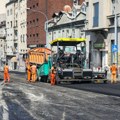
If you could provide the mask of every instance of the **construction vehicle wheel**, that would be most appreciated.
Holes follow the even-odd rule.
[[[60,85],[60,81],[56,81],[57,86],[59,83]]]
[[[105,80],[102,82],[106,83],[109,81]]]

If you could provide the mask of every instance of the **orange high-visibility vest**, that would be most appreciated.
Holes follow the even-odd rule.
[[[110,69],[112,73],[112,74],[116,74],[117,70],[117,69],[116,65],[112,65]]]
[[[4,68],[4,73],[8,73],[9,72],[9,68],[6,64]]]
[[[27,71],[30,71],[30,65],[27,65]]]
[[[31,68],[32,73],[36,73],[36,66],[34,65],[32,65]]]

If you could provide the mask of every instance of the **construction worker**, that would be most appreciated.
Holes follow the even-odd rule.
[[[108,66],[106,65],[104,68],[105,74],[105,78],[107,78],[107,74],[109,70]]]
[[[4,83],[6,83],[6,81],[10,82],[9,69],[7,62],[6,65],[4,67]]]
[[[114,62],[110,68],[111,72],[111,83],[116,83],[116,79],[117,71],[117,66],[115,64]]]
[[[34,63],[31,67],[32,80],[31,82],[35,82],[37,77],[37,69],[35,64]]]
[[[31,67],[29,63],[28,62],[26,67],[27,73],[27,81],[30,82],[31,78]]]
[[[50,78],[51,85],[55,85],[56,79],[56,68],[54,64],[51,69],[51,73],[50,76],[51,80]]]

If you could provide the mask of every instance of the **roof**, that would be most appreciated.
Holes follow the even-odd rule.
[[[15,3],[19,1],[17,0],[11,0],[6,4],[6,8],[8,5],[12,5],[10,4]],[[22,0],[20,0],[20,1],[21,1]]]
[[[82,42],[85,42],[87,40],[84,38],[58,38],[56,39],[52,41],[51,40],[51,44],[50,42],[51,46],[57,46],[58,41],[59,42],[59,46],[76,46],[78,44]]]

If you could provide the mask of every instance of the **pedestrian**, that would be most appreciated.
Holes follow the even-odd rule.
[[[109,70],[108,66],[106,65],[104,68],[105,74],[105,78],[107,78],[107,74]]]
[[[37,76],[37,69],[35,64],[34,63],[31,67],[31,70],[32,78],[31,82],[36,82]]]
[[[51,79],[50,78],[51,85],[55,85],[56,81],[56,68],[54,64],[51,69],[50,77]]]
[[[6,81],[10,82],[9,70],[8,63],[6,63],[4,67],[4,83],[8,82]]]
[[[115,64],[114,62],[110,68],[111,74],[111,83],[116,83],[117,70],[118,70],[116,65]]]
[[[31,67],[29,63],[28,62],[26,67],[27,73],[27,81],[30,82],[31,78]]]

